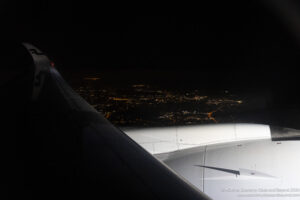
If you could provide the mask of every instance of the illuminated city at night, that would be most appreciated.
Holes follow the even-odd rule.
[[[213,1],[198,2],[194,5],[183,2],[167,4],[165,9],[162,2],[134,3],[105,2],[99,1],[97,5],[86,1],[24,1],[20,4],[4,0],[0,6],[1,31],[0,70],[1,131],[3,151],[4,181],[5,195],[10,199],[54,200],[58,198],[77,200],[111,199],[176,200],[300,200],[300,104],[299,85],[300,47],[300,3],[294,0],[226,1],[219,2]]]

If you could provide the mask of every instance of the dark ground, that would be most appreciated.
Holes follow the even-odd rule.
[[[167,70],[144,70],[138,69],[130,70],[128,69],[124,70],[104,71],[92,69],[86,70],[62,70],[62,74],[75,90],[77,92],[114,124],[119,127],[130,126],[137,127],[186,125],[195,124],[222,123],[260,123],[293,128],[299,128],[299,123],[298,118],[299,114],[299,104],[274,104],[274,94],[267,88],[240,89],[239,85],[226,86],[226,83],[221,87],[207,86],[207,88],[195,70],[189,70],[184,72],[176,70],[171,71]],[[212,81],[217,81],[212,77]]]

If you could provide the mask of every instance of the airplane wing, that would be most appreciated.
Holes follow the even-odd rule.
[[[59,198],[70,199],[172,199],[211,199],[186,181],[163,163],[146,151],[120,130],[111,124],[98,112],[82,98],[66,83],[57,70],[53,67],[45,54],[31,44],[24,44],[25,49],[29,52],[24,53],[24,57],[30,61],[24,73],[16,79],[18,81],[2,86],[11,88],[7,89],[9,95],[5,100],[5,106],[10,116],[6,116],[10,121],[10,133],[16,142],[13,151],[15,159],[8,164],[11,172],[9,193],[11,197],[17,196],[32,199],[55,199]]]
[[[216,200],[231,199],[229,200],[250,199],[277,199],[282,198],[295,199],[299,199],[300,195],[300,191],[298,187],[300,184],[300,163],[298,160],[300,149],[300,130],[270,126],[259,124],[217,124],[213,125],[197,125],[165,127],[137,128],[130,128],[124,129],[125,133],[138,143],[146,150],[178,173],[199,189],[212,198]]]

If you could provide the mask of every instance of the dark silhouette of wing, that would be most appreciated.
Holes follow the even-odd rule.
[[[25,57],[32,62],[26,66],[26,72],[14,82],[5,86],[10,87],[9,91],[14,90],[14,95],[7,96],[6,107],[13,106],[9,104],[19,103],[15,110],[8,110],[12,116],[7,118],[12,122],[10,126],[16,140],[16,147],[13,153],[17,158],[10,163],[12,173],[10,195],[15,196],[26,197],[30,199],[54,199],[58,198],[69,199],[163,199],[209,199],[206,195],[182,179],[165,165],[147,152],[116,127],[111,124],[98,112],[82,98],[65,82],[56,69],[52,67],[50,62],[46,55],[32,45],[24,44],[27,50]],[[19,98],[17,100],[9,98]]]

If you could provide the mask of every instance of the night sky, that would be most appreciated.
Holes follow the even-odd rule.
[[[13,17],[14,23],[12,29],[7,29],[8,37],[15,42],[31,42],[47,53],[60,69],[78,69],[95,68],[101,70],[113,70],[124,69],[161,69],[175,71],[184,75],[191,70],[192,78],[184,77],[189,81],[194,80],[196,84],[203,84],[215,86],[225,85],[243,88],[257,88],[266,87],[271,89],[279,102],[298,102],[296,92],[298,83],[299,49],[298,41],[286,20],[269,4],[258,1],[234,1],[219,3],[214,2],[195,5],[149,5],[121,4],[117,3],[94,5],[83,2],[76,4],[69,1],[44,1],[40,2],[26,1],[13,12],[6,13]],[[12,26],[8,22],[8,28]]]

